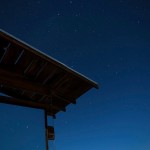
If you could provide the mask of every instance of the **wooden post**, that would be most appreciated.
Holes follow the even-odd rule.
[[[48,139],[48,128],[47,130],[48,125],[47,118],[47,113],[45,109],[45,130],[46,142],[46,150],[49,150]]]

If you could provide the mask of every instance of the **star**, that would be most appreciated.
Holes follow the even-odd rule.
[[[110,68],[112,66],[109,64],[107,64],[107,68]]]
[[[140,20],[139,21],[138,19],[137,24],[140,24]]]
[[[60,16],[60,13],[56,14],[59,16]]]
[[[69,1],[70,4],[74,3],[72,2],[74,1]]]
[[[78,29],[74,29],[74,32],[78,32]]]
[[[37,1],[37,4],[40,4],[41,2],[42,1]]]

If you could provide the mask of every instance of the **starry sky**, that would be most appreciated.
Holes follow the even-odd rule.
[[[101,86],[99,90],[93,89],[79,98],[76,105],[71,105],[67,107],[67,112],[62,112],[58,113],[55,120],[49,119],[49,124],[54,124],[55,128],[56,140],[53,142],[49,142],[50,149],[59,150],[92,150],[150,150],[150,77],[150,18],[150,2],[147,0],[64,0],[12,0],[14,1],[4,0],[0,6],[0,28],[6,31],[58,60],[95,81]],[[2,150],[45,150],[44,119],[44,112],[41,110],[0,104],[0,145]]]

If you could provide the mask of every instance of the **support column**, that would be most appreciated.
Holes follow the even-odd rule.
[[[47,118],[47,113],[45,109],[45,130],[46,142],[46,150],[49,150],[48,139],[48,127],[47,129],[48,125]]]

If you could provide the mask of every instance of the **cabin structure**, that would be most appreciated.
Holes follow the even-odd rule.
[[[45,54],[13,36],[2,30],[0,30],[0,93],[2,93],[0,96],[0,103],[3,103],[28,107],[42,109],[45,111],[45,126],[46,146],[46,150],[48,150],[48,140],[52,140],[55,138],[54,133],[54,129],[52,126],[48,126],[47,119],[48,116],[52,116],[55,118],[56,114],[61,111],[66,111],[66,107],[70,104],[76,104],[76,100],[82,95],[92,88],[98,88],[98,84],[63,64],[51,57]]]

